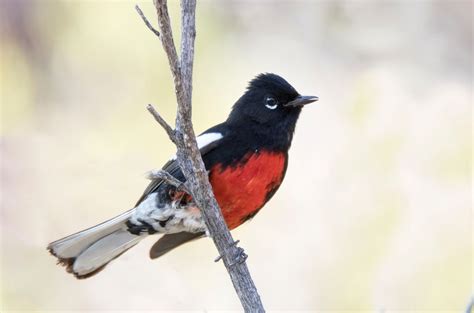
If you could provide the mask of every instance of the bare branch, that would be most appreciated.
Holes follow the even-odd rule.
[[[181,0],[181,20],[182,24],[181,45],[181,70],[184,98],[186,106],[189,106],[189,110],[181,110],[180,114],[183,119],[191,119],[192,87],[193,59],[194,61],[194,44],[196,35],[195,24],[195,18],[196,0]]]
[[[158,37],[160,37],[160,35],[159,31],[154,28],[148,20],[138,5],[136,5],[135,8],[138,13],[147,27]]]
[[[186,184],[202,214],[209,234],[213,240],[228,272],[245,312],[264,312],[263,306],[246,264],[247,256],[242,248],[238,247],[233,239],[225,222],[218,204],[213,193],[208,177],[197,143],[191,120],[192,76],[194,53],[194,43],[196,34],[195,25],[195,16],[196,0],[181,0],[182,25],[181,46],[181,62],[178,56],[173,38],[166,0],[154,0],[158,18],[158,23],[161,33],[160,38],[168,59],[174,80],[178,109],[176,120],[176,129],[172,130],[151,105],[147,106],[149,111],[166,131],[177,147],[177,161],[186,179]]]
[[[147,110],[152,114],[154,118],[167,133],[169,138],[170,138],[173,143],[177,142],[175,130],[173,130],[171,126],[166,122],[151,104],[147,104]]]
[[[164,180],[167,183],[175,187],[179,190],[183,191],[190,195],[192,195],[191,194],[186,185],[186,183],[184,183],[177,179],[169,173],[167,171],[161,170],[153,170],[147,173],[147,178],[151,180],[158,179]]]
[[[176,50],[173,38],[170,19],[168,12],[166,0],[154,0],[154,5],[155,5],[158,18],[158,24],[161,32],[161,36],[160,36],[163,47],[168,57],[169,64],[174,78],[175,88],[177,91],[180,87],[181,83],[180,79],[179,60]]]

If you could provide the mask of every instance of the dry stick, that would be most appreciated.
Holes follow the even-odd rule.
[[[172,33],[171,24],[168,12],[166,0],[153,0],[156,9],[158,20],[158,24],[161,31],[161,36],[160,36],[162,44],[168,58],[169,63],[170,67],[174,80],[175,87],[175,91],[177,95],[178,101],[178,108],[181,104],[180,99],[178,95],[182,89],[181,84],[181,74],[179,68],[179,61],[174,42]]]
[[[196,35],[195,24],[195,0],[181,0],[182,22],[181,49],[181,64],[182,84],[185,102],[178,106],[178,114],[176,124],[177,129],[183,130],[184,138],[192,138],[193,143],[187,146],[192,158],[183,155],[183,160],[192,163],[190,172],[185,166],[185,176],[190,178],[192,188],[194,198],[200,208],[202,208],[203,216],[210,234],[221,256],[245,311],[251,312],[264,311],[260,298],[245,261],[247,257],[242,248],[237,246],[226,224],[214,195],[200,154],[194,139],[194,133],[192,125],[191,111],[192,76],[194,53],[194,40]],[[178,150],[178,161],[180,156]]]
[[[191,194],[186,184],[177,179],[165,170],[153,170],[147,173],[147,178],[151,180],[158,180],[156,179],[162,180],[173,186],[177,188],[177,190],[183,191],[187,193],[187,194]]]
[[[145,16],[144,14],[138,5],[136,5],[135,8],[138,13],[141,17],[146,26],[158,37],[160,37],[160,33],[154,28]]]
[[[176,144],[177,143],[176,136],[176,132],[171,127],[161,116],[151,104],[147,104],[147,110],[152,114],[155,119],[164,129],[167,133],[171,141]]]
[[[173,132],[177,149],[177,161],[186,179],[187,185],[190,190],[194,200],[201,209],[202,215],[208,230],[222,258],[245,312],[264,312],[263,306],[245,262],[246,256],[242,248],[237,247],[222,216],[221,211],[215,198],[196,141],[191,119],[192,73],[193,68],[195,29],[195,14],[196,0],[181,0],[182,23],[181,60],[180,62],[174,43],[166,0],[154,0],[158,18],[158,22],[161,33],[160,38],[164,49],[168,57],[171,71],[173,75],[178,106],[176,121],[176,128]],[[157,119],[154,113],[155,118],[171,137],[169,130],[161,117]]]

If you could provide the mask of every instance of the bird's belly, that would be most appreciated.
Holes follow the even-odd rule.
[[[210,171],[210,179],[216,199],[222,211],[225,220],[229,228],[232,229],[238,226],[257,213],[260,208],[266,203],[280,185],[284,175],[286,164],[286,156],[284,153],[268,152],[261,152],[252,154],[247,156],[244,161],[232,166],[224,167],[220,164],[213,166]]]

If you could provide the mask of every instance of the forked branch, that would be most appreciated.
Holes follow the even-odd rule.
[[[263,306],[246,264],[246,255],[233,239],[225,222],[213,193],[196,140],[191,120],[192,86],[192,77],[194,53],[194,43],[196,34],[195,25],[195,16],[196,0],[181,0],[181,52],[179,57],[174,43],[169,15],[166,0],[154,0],[160,32],[155,31],[138,7],[137,11],[149,29],[158,34],[167,56],[174,81],[175,91],[178,104],[176,122],[176,129],[173,130],[150,104],[147,108],[154,118],[164,128],[170,138],[175,144],[177,148],[177,161],[186,179],[186,186],[202,213],[208,233],[213,240],[230,276],[235,289],[243,307],[246,312],[264,312]],[[163,173],[158,173],[166,179],[172,183],[172,179]]]

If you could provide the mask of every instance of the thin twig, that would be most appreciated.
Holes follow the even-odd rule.
[[[147,104],[147,109],[154,118],[167,133],[172,142],[175,143],[177,142],[176,136],[176,132],[172,128],[161,116],[151,104]]]
[[[151,180],[158,179],[160,179],[182,191],[186,192],[187,194],[191,195],[191,194],[186,185],[186,184],[177,179],[169,173],[167,171],[161,170],[153,170],[147,173],[147,178]]]
[[[160,35],[159,31],[154,28],[148,20],[138,5],[136,5],[135,8],[138,13],[147,27],[158,37],[160,37]]]

